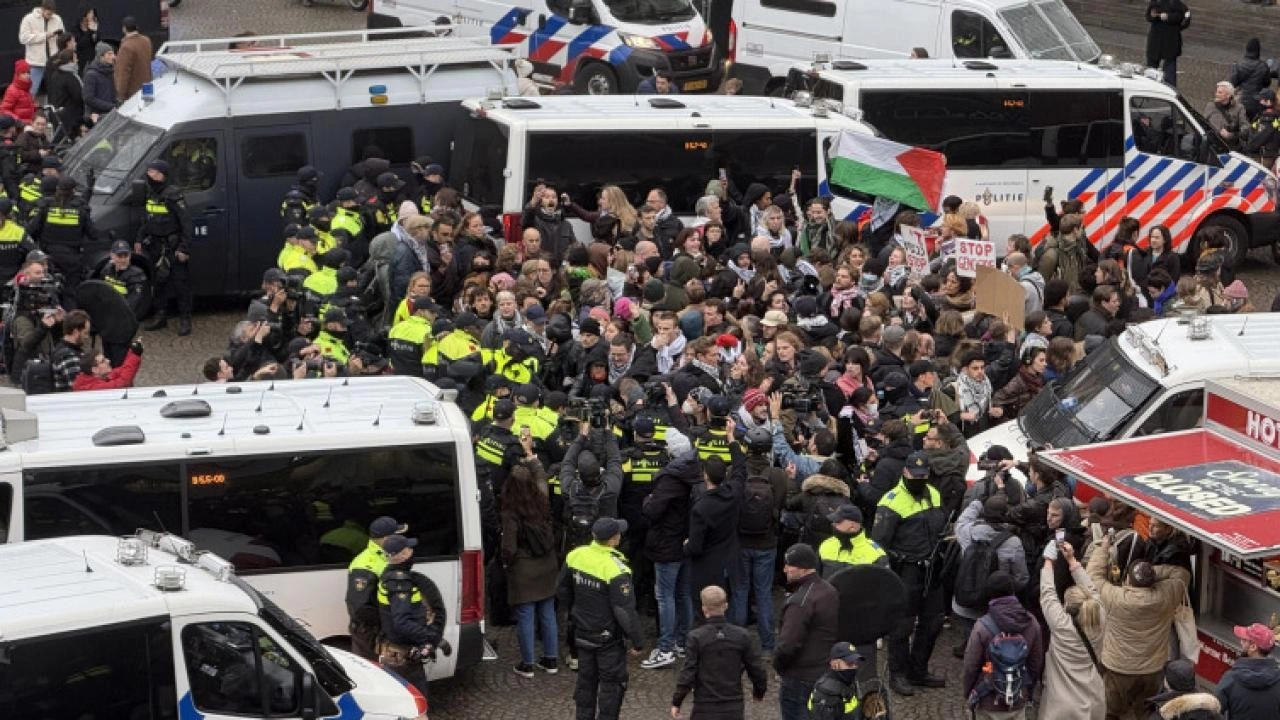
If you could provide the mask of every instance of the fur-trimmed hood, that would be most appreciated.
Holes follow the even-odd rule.
[[[1214,695],[1206,693],[1189,693],[1170,700],[1160,707],[1160,716],[1166,720],[1189,720],[1193,718],[1205,718],[1212,717],[1222,711],[1219,701]]]
[[[836,494],[846,497],[850,497],[850,490],[848,485],[840,479],[822,474],[814,474],[805,479],[801,486],[801,491],[816,495],[829,494]]]

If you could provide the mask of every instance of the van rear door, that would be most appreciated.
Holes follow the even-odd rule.
[[[194,295],[220,295],[237,288],[229,287],[228,280],[235,278],[228,263],[234,252],[231,240],[230,186],[233,174],[228,172],[226,132],[222,130],[209,129],[205,130],[182,130],[167,138],[160,157],[170,164],[173,180],[183,191],[192,226],[190,267],[199,268],[190,278]]]
[[[274,266],[282,246],[280,208],[283,197],[295,182],[298,168],[313,163],[311,153],[311,126],[306,123],[280,124],[234,129],[232,143],[235,172],[236,219],[240,239],[235,252],[229,254],[228,280],[237,284],[221,289],[223,294],[233,289],[251,289],[259,286],[263,269]]]

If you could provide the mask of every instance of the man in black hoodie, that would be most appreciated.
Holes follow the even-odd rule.
[[[1228,81],[1233,85],[1238,92],[1241,102],[1245,109],[1247,117],[1251,121],[1262,111],[1257,99],[1258,92],[1270,86],[1271,71],[1267,64],[1260,59],[1260,41],[1257,37],[1248,39],[1243,58],[1233,65]]]
[[[774,611],[772,594],[780,516],[786,501],[788,486],[787,471],[773,466],[773,437],[768,427],[756,426],[746,433],[745,477],[738,524],[739,545],[738,582],[733,588],[729,616],[732,622],[745,628],[748,618],[748,609],[753,599],[756,606],[756,623],[762,650],[772,653],[775,645]],[[766,500],[772,500],[771,507],[764,506]],[[767,492],[763,486],[766,481],[770,487]],[[764,516],[766,510],[769,514],[766,523]]]
[[[703,461],[704,490],[691,507],[689,537],[685,549],[690,561],[691,596],[699,596],[704,588],[714,585],[731,590],[737,585],[738,557],[739,553],[738,532],[740,497],[745,476],[745,463],[740,447],[734,438],[734,425],[730,418],[726,423],[726,439],[731,452],[732,466],[718,457],[711,457]],[[700,605],[696,607],[696,618],[700,625],[705,620]]]
[[[785,552],[783,569],[789,591],[782,611],[777,649],[774,656],[773,664],[780,677],[779,699],[781,720],[807,720],[809,716],[807,705],[816,683],[828,668],[828,657],[838,632],[839,597],[834,587],[820,576],[821,561],[813,548],[805,544],[794,544]]]

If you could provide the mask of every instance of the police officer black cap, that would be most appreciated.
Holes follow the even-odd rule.
[[[283,230],[283,237],[286,239],[295,238],[301,227],[295,223],[287,223]]]
[[[910,454],[907,459],[903,472],[907,477],[914,478],[927,478],[930,473],[930,464],[929,455],[923,451],[917,451]]]
[[[45,169],[60,169],[62,166],[62,162],[57,156],[51,155],[46,155],[41,161],[41,167]]]
[[[351,187],[343,187],[338,190],[336,194],[336,199],[339,201],[353,201],[358,199],[358,193]]]
[[[527,330],[520,328],[513,328],[504,332],[503,339],[510,342],[514,345],[525,346],[533,342],[532,337]]]
[[[857,506],[850,504],[840,506],[834,511],[828,515],[827,519],[833,523],[849,520],[861,523],[863,522],[863,517],[861,511]]]
[[[855,665],[859,665],[865,662],[866,658],[857,651],[853,644],[846,641],[842,641],[834,644],[829,654],[829,661],[834,661],[838,660]]]
[[[346,324],[347,318],[345,311],[343,309],[335,307],[331,307],[324,313],[323,322],[326,324],[335,323]]]
[[[405,183],[394,172],[386,172],[379,175],[376,180],[378,187],[383,189],[390,188],[397,190],[404,186]]]
[[[1274,104],[1276,97],[1275,92],[1267,87],[1258,92],[1257,96],[1257,100],[1269,102]]]
[[[284,282],[286,275],[280,268],[272,267],[264,271],[262,281],[263,284],[279,284]]]
[[[641,437],[650,438],[655,434],[656,430],[654,421],[649,416],[641,416],[633,421],[632,428],[634,434]]]
[[[430,308],[433,304],[433,300],[429,294],[423,293],[413,295],[408,298],[408,302],[411,312],[416,312]]]
[[[130,244],[124,240],[117,240],[111,245],[110,252],[113,255],[132,255],[133,250]]]
[[[395,534],[387,537],[384,541],[382,546],[386,555],[391,556],[395,555],[408,548],[412,548],[418,546],[418,540],[415,538],[408,538],[399,534]]]
[[[159,172],[167,178],[171,171],[170,165],[166,161],[157,159],[152,161],[147,165],[147,169]]]
[[[308,225],[309,226],[303,226],[298,229],[295,235],[297,239],[306,241],[315,242],[317,238],[317,234],[314,228]]]
[[[322,265],[327,268],[336,270],[342,267],[350,261],[351,255],[349,251],[343,248],[333,248],[323,255],[320,259]]]
[[[452,331],[454,328],[453,322],[446,318],[441,317],[434,320],[432,327],[432,335],[437,336]]]
[[[530,383],[523,383],[517,387],[514,396],[520,404],[530,405],[537,401],[539,397],[539,391],[537,387]]]
[[[465,311],[458,314],[455,319],[455,324],[457,328],[464,329],[476,327],[482,324],[477,316],[473,312]]]
[[[731,403],[724,395],[715,395],[707,399],[706,406],[709,413],[712,417],[720,418],[727,417],[731,409]]]
[[[627,532],[628,528],[627,520],[618,518],[603,517],[596,520],[592,526],[592,536],[599,542],[604,542],[614,537]]]
[[[308,215],[308,219],[313,222],[328,218],[332,216],[331,211],[326,206],[320,205],[316,205],[309,210]]]
[[[310,183],[318,181],[322,174],[314,166],[306,165],[299,168],[297,175],[298,182],[303,183]]]
[[[409,525],[405,523],[399,523],[395,518],[388,516],[380,516],[370,523],[369,528],[369,534],[371,538],[376,539],[386,538],[386,537],[397,534],[402,535],[409,530]]]
[[[516,408],[515,403],[508,399],[502,399],[495,402],[493,408],[493,419],[499,421],[512,419]]]

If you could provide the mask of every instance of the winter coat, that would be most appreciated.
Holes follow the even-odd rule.
[[[1071,491],[1065,484],[1055,483],[1043,489],[1037,489],[1032,482],[1027,484],[1026,497],[1021,503],[1016,503],[1010,498],[1008,513],[1009,522],[1017,526],[1030,562],[1034,561],[1050,538],[1046,517],[1048,507],[1052,499],[1070,497]],[[1010,484],[1006,483],[1006,497],[1010,497],[1007,492]]]
[[[1042,569],[1040,575],[1040,604],[1049,632],[1049,640],[1045,660],[1043,693],[1040,700],[1041,707],[1054,709],[1054,720],[1104,720],[1106,712],[1104,686],[1101,671],[1092,660],[1081,633],[1063,608],[1055,588],[1053,569]],[[1072,575],[1079,586],[1087,592],[1096,596],[1096,589],[1081,565]],[[1095,654],[1099,651],[1101,637],[1090,638]]]
[[[1266,718],[1275,718],[1280,707],[1280,665],[1273,656],[1258,658],[1242,657],[1237,659],[1232,668],[1225,673],[1217,686],[1217,697],[1221,704],[1222,711],[1229,720],[1262,720]]]
[[[56,38],[49,34],[66,29],[60,16],[56,12],[46,21],[39,7],[37,7],[23,17],[18,28],[18,41],[25,46],[24,58],[33,67],[44,67],[48,62],[51,51],[56,53]]]
[[[1223,140],[1234,147],[1238,147],[1241,139],[1241,134],[1249,128],[1249,122],[1243,105],[1233,96],[1229,98],[1226,106],[1222,106],[1211,100],[1206,103],[1204,110],[1204,115],[1214,132],[1225,129],[1232,134],[1231,138]]]
[[[879,450],[877,459],[869,483],[858,483],[858,492],[863,503],[873,508],[878,504],[882,496],[897,485],[901,479],[907,458],[914,450],[909,437],[897,440]]]
[[[1115,672],[1130,675],[1152,674],[1161,671],[1169,655],[1170,630],[1175,610],[1182,602],[1191,577],[1184,569],[1168,566],[1156,566],[1157,581],[1150,589],[1114,585],[1107,579],[1109,559],[1106,552],[1094,551],[1089,559],[1087,571],[1099,591],[1099,599],[1107,615],[1102,645],[1097,654],[1104,667]]]
[[[1004,409],[1004,419],[1013,419],[1018,415],[1043,387],[1044,379],[1042,375],[1035,374],[1029,366],[1022,366],[1016,375],[995,393],[992,400],[993,404]]]
[[[1091,307],[1076,320],[1074,327],[1074,340],[1078,342],[1083,341],[1088,336],[1092,335],[1105,338],[1106,328],[1111,319],[1103,312],[1095,307]]]
[[[725,585],[727,577],[729,588],[736,584],[739,549],[738,529],[741,493],[745,472],[740,453],[735,449],[733,466],[726,481],[716,488],[704,493],[693,503],[690,514],[689,537],[685,550],[690,561],[689,576],[691,598],[710,585]]]
[[[1246,111],[1246,115],[1250,120],[1257,115],[1262,109],[1256,97],[1261,90],[1270,86],[1271,78],[1271,71],[1267,64],[1258,57],[1259,53],[1255,50],[1252,54],[1247,51],[1245,57],[1234,65],[1228,79],[1236,89],[1237,96]]]
[[[557,554],[554,550],[554,535],[549,516],[534,522],[519,520],[512,515],[502,513],[502,534],[501,557],[505,569],[507,582],[507,603],[512,606],[543,600],[555,596],[559,570]],[[549,551],[541,555],[534,555],[530,547],[529,537],[539,534]]]
[[[774,669],[784,678],[797,679],[811,683],[816,682],[827,669],[830,650],[837,640],[838,627],[839,597],[833,586],[815,572],[799,581],[793,592],[786,597],[781,614],[773,663]]]
[[[998,528],[978,519],[982,510],[982,503],[975,501],[967,506],[955,523],[955,533],[962,557],[964,552],[976,541],[989,541],[1005,528]],[[1013,580],[1016,590],[1021,590],[1030,579],[1022,544],[1016,532],[1011,532],[1010,536],[996,549],[998,564],[997,569],[1007,572]],[[982,612],[959,605],[953,598],[952,609],[954,613],[966,618],[976,619]]]
[[[799,493],[789,494],[786,504],[786,509],[799,524],[802,532],[807,535],[808,518],[819,501],[819,496],[832,496],[846,498],[845,503],[850,496],[850,488],[843,480],[823,474],[813,474],[806,478],[801,485]],[[821,538],[804,538],[816,548],[821,541],[830,536],[829,533]]]
[[[656,563],[679,562],[685,559],[683,543],[689,537],[689,526],[692,488],[702,481],[702,467],[696,452],[689,451],[672,460],[654,479],[650,495],[644,501],[641,512],[650,523],[645,542],[645,556]]]
[[[1044,670],[1044,649],[1040,626],[1034,616],[1020,605],[1016,597],[1008,596],[993,599],[989,602],[987,616],[990,616],[1002,633],[1022,635],[1030,651],[1025,661],[1024,698],[1031,698]],[[994,635],[982,620],[975,624],[969,636],[963,663],[963,684],[964,696],[968,697],[981,679],[983,665],[988,661],[987,648]],[[995,695],[987,695],[978,704],[978,709],[1006,709],[997,704]]]
[[[113,78],[114,66],[99,60],[89,64],[84,73],[82,94],[86,113],[93,113],[104,114],[114,109],[118,102]]]
[[[70,132],[78,121],[85,116],[85,107],[81,80],[76,73],[74,63],[46,71],[44,82],[49,104],[62,109],[58,115],[65,129]]]
[[[957,517],[962,509],[963,496],[967,490],[966,478],[970,461],[970,450],[963,435],[956,433],[953,443],[950,447],[924,450],[930,457],[931,482],[939,492],[948,517]]]
[[[1032,270],[1017,278],[1024,291],[1024,314],[1028,315],[1043,308],[1045,279],[1038,271]]]
[[[121,42],[117,51],[113,71],[113,77],[117,98],[122,102],[129,99],[140,90],[143,84],[151,82],[151,62],[153,54],[152,43],[148,37],[140,33],[127,34]]]
[[[1223,709],[1218,698],[1209,693],[1197,693],[1182,694],[1162,704],[1159,709],[1159,720],[1223,720]],[[1262,716],[1274,717],[1275,713],[1274,701],[1269,711]],[[1229,720],[1235,720],[1236,716],[1232,713]]]
[[[1088,254],[1085,248],[1086,241],[1082,235],[1074,241],[1055,234],[1044,245],[1044,249],[1035,268],[1046,281],[1059,277],[1068,283],[1070,293],[1080,293],[1080,273],[1086,265]]]
[[[1146,55],[1148,67],[1158,67],[1163,60],[1174,60],[1182,54],[1182,23],[1187,11],[1186,5],[1180,0],[1150,0],[1147,6],[1146,18],[1150,24],[1147,40]],[[1167,14],[1167,19],[1162,19],[1157,15],[1161,13]],[[1153,11],[1157,16],[1152,17]]]
[[[35,112],[35,106],[30,79],[22,80],[17,79],[17,64],[15,64],[15,79],[11,81],[6,89],[0,102],[0,113],[10,116],[28,125],[33,120]]]

